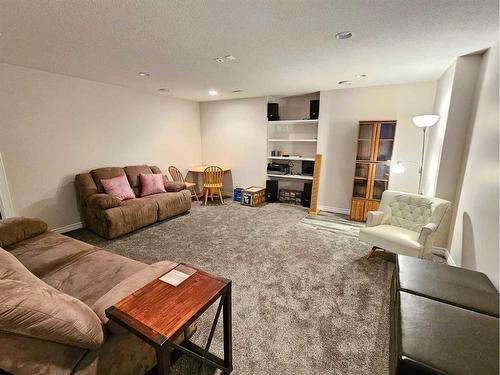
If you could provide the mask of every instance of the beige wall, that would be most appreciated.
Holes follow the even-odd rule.
[[[225,189],[228,190],[231,182],[236,186],[248,187],[253,185],[265,186],[266,175],[267,131],[267,99],[263,97],[254,98],[201,103],[202,160],[204,164],[225,164],[232,168],[232,181],[228,177],[225,181]]]
[[[470,121],[482,55],[471,55],[457,58],[455,62],[451,65],[438,81],[438,90],[436,96],[434,112],[441,116],[440,121],[433,127],[428,130],[427,145],[424,175],[424,193],[433,196],[452,201],[452,209],[447,212],[436,235],[434,245],[440,248],[446,248],[447,244],[452,217],[456,204],[455,200],[466,140],[467,131]]]
[[[73,185],[74,174],[105,166],[121,166],[147,163],[159,165],[165,173],[168,165],[175,164],[185,171],[188,166],[201,163],[200,115],[198,103],[145,93],[124,88],[0,63],[0,80],[2,87],[0,91],[0,150],[5,168],[15,214],[40,217],[48,222],[51,228],[63,227],[80,221]]]
[[[358,131],[358,121],[363,120],[397,120],[396,140],[394,145],[393,160],[398,160],[419,162],[420,156],[422,134],[420,130],[413,125],[411,121],[412,116],[420,114],[432,113],[436,86],[435,82],[425,82],[410,84],[322,91],[321,96],[318,144],[318,152],[323,155],[319,201],[320,207],[343,211],[350,210]],[[407,165],[405,175],[391,175],[389,188],[416,193],[418,185],[418,168],[414,165]]]
[[[447,70],[441,76],[437,83],[436,95],[433,114],[439,115],[440,119],[436,125],[427,130],[426,153],[424,162],[423,185],[423,191],[425,195],[435,196],[439,167],[449,111],[452,90],[456,64],[454,61]]]
[[[450,255],[456,264],[468,268],[486,273],[497,287],[499,287],[499,192],[499,78],[499,46],[497,42],[482,58],[470,124],[467,134],[467,142],[464,149],[457,193],[455,200],[457,207],[456,214],[449,241]]]

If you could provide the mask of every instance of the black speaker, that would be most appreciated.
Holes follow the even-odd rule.
[[[319,107],[320,101],[318,100],[310,100],[310,119],[318,119],[319,115]]]
[[[267,108],[267,113],[268,121],[275,121],[280,119],[279,114],[279,104],[277,103],[268,103]]]
[[[278,199],[278,180],[267,180],[266,183],[266,202],[272,203],[277,201]]]
[[[304,183],[304,189],[302,193],[301,200],[302,206],[305,207],[310,207],[311,201],[312,187],[312,183]]]

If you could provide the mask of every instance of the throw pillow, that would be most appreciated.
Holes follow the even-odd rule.
[[[162,174],[142,174],[142,172],[139,176],[141,184],[141,197],[147,196],[152,194],[165,193],[166,192],[165,188]]]
[[[127,178],[124,174],[120,176],[108,179],[101,179],[101,183],[103,186],[107,194],[111,196],[116,198],[121,201],[135,198],[135,194],[130,186]]]

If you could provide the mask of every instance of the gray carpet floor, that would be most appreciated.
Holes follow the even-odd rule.
[[[390,281],[394,266],[386,257],[365,258],[368,247],[351,234],[353,229],[331,231],[323,230],[301,222],[308,214],[300,207],[283,204],[268,204],[259,208],[248,208],[232,202],[221,205],[201,206],[193,201],[193,208],[188,214],[153,225],[112,241],[105,240],[84,229],[71,232],[71,236],[107,249],[115,253],[148,263],[164,260],[189,263],[233,281],[233,346],[234,374],[344,374],[388,374],[389,295]],[[201,319],[193,341],[203,345],[215,312],[214,306]],[[180,375],[196,373],[197,363],[184,357],[174,365],[174,373]],[[222,331],[220,323],[213,344],[213,352],[222,355]],[[213,369],[203,368],[203,374],[214,374]]]

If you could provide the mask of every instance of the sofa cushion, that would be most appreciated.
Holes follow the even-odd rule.
[[[141,196],[141,183],[139,175],[142,174],[151,174],[153,173],[150,167],[146,165],[139,165],[135,166],[129,166],[123,167],[130,185],[134,192],[137,198]]]
[[[87,349],[62,344],[50,341],[29,337],[22,336],[5,332],[0,332],[0,346],[1,350],[0,361],[0,369],[7,371],[7,374],[24,375],[42,374],[51,375],[68,375],[72,374],[72,370],[80,361],[88,351]],[[1,370],[0,373],[4,374]]]
[[[22,281],[28,283],[33,282],[38,283],[39,279],[34,275],[13,255],[0,247],[0,280],[8,279],[13,280]]]
[[[4,279],[0,281],[0,331],[14,333],[25,336],[33,337],[88,349],[96,348],[104,342],[104,335],[101,322],[95,313],[84,303],[53,288],[46,285],[41,281],[28,283],[23,281]]]
[[[6,247],[18,242],[38,235],[47,231],[47,224],[41,220],[35,218],[16,217],[0,220],[0,247]]]
[[[109,331],[116,333],[125,332],[123,328],[112,322],[105,316],[105,310],[150,282],[158,278],[177,266],[179,264],[169,261],[163,261],[148,266],[128,277],[116,285],[110,290],[96,301],[91,307]]]
[[[40,235],[17,243],[5,248],[10,252],[32,273],[38,277],[43,277],[72,262],[83,256],[99,249],[84,242],[76,240],[66,236],[52,232],[47,232]]]
[[[165,185],[163,179],[163,175],[159,174],[140,174],[141,188],[141,197],[142,197],[154,194],[165,193]]]
[[[395,283],[396,289],[423,296],[493,316],[499,317],[499,295],[495,287],[486,275],[482,273],[461,268],[405,256],[398,255],[396,262],[395,277]]]
[[[395,374],[452,374],[459,375],[472,374],[476,375],[499,374],[499,347],[498,338],[499,322],[498,318],[493,317],[405,292],[399,292],[397,297],[395,319],[395,331],[394,340],[391,340],[391,357],[394,362]]]
[[[134,199],[135,195],[128,182],[126,176],[118,176],[113,178],[107,179],[102,179],[101,182],[105,190],[106,194],[107,194],[121,201],[129,199]]]
[[[43,281],[55,288],[91,306],[102,296],[123,280],[146,267],[146,264],[115,254],[99,249],[98,250],[77,259],[47,276],[42,278]]]
[[[191,192],[187,190],[183,190],[179,192],[170,192],[151,195],[140,199],[143,199],[153,201],[157,204],[158,212],[158,216],[159,220],[163,220],[180,214],[190,210],[191,206]]]
[[[162,172],[160,168],[156,166],[150,166],[152,173],[157,174],[162,174]]]
[[[98,193],[105,193],[105,190],[101,182],[102,179],[108,179],[120,176],[125,175],[124,169],[120,167],[104,167],[106,168],[101,168],[93,170],[90,173],[97,187]]]
[[[412,230],[407,229],[391,225],[379,225],[377,226],[361,228],[359,236],[360,240],[389,251],[411,255],[415,255],[423,250],[423,246],[418,241],[419,233]]]
[[[117,207],[121,205],[121,201],[117,198],[107,194],[95,194],[88,197],[85,202],[88,207],[100,209],[106,209],[114,207]]]
[[[432,200],[425,196],[409,194],[402,194],[394,196],[393,200],[389,203],[390,213],[388,220],[391,225],[400,227],[414,231],[420,232],[421,228],[430,221],[432,214]]]
[[[101,323],[96,314],[86,305],[74,298],[64,294],[46,284],[34,275],[12,254],[0,248],[0,331],[8,332],[90,349],[98,347],[104,339]]]

